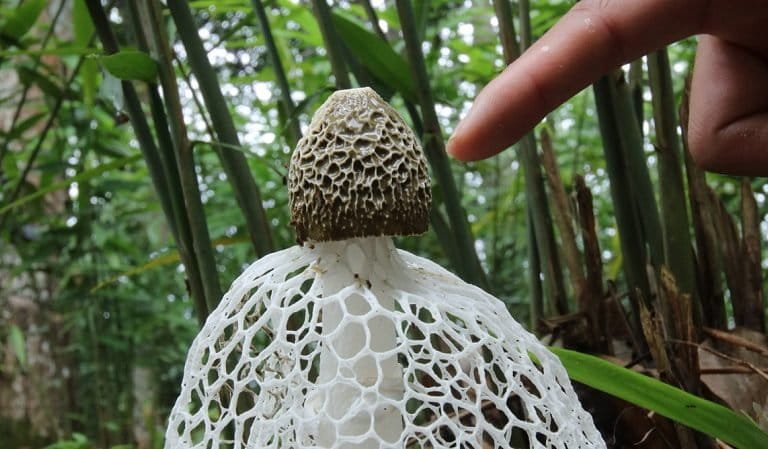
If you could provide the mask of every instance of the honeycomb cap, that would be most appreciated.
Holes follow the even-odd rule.
[[[431,201],[430,181],[425,158],[414,134],[395,110],[390,106],[372,89],[365,88],[335,91],[314,115],[307,133],[299,142],[291,158],[287,180],[292,221],[299,242],[343,240],[357,237],[407,235],[419,234],[427,231]]]

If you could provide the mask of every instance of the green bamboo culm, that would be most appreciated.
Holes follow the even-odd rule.
[[[410,0],[397,0],[396,5],[406,49],[410,70],[416,84],[423,122],[424,132],[422,142],[427,158],[439,185],[450,225],[462,255],[461,266],[456,268],[465,280],[488,290],[489,286],[475,249],[473,236],[464,210],[460,203],[460,196],[446,155],[442,131],[435,110],[434,102],[420,42],[418,38]]]
[[[252,244],[258,256],[262,256],[274,250],[270,229],[262,203],[260,191],[249,170],[247,161],[243,153],[232,149],[232,147],[241,147],[235,124],[221,90],[217,76],[207,57],[207,53],[198,34],[198,29],[188,3],[183,0],[169,0],[167,4],[181,40],[186,50],[189,63],[193,73],[197,79],[218,141],[226,145],[215,147],[223,168],[231,185],[238,204],[245,218],[245,225]]]
[[[641,225],[641,231],[648,249],[650,261],[657,273],[664,260],[664,254],[663,235],[660,216],[644,150],[644,143],[633,100],[628,84],[625,79],[623,71],[616,70],[611,77],[609,96],[615,115],[616,129],[621,146],[620,147],[626,165],[625,169],[630,183],[632,203],[637,212]]]
[[[523,168],[526,190],[526,204],[529,211],[529,225],[533,227],[534,238],[529,242],[538,254],[539,267],[531,263],[530,268],[542,270],[549,304],[554,313],[563,315],[569,312],[561,263],[554,231],[554,227],[541,171],[542,162],[538,153],[535,136],[532,132],[525,135],[518,144],[516,148],[517,155]],[[520,12],[526,16],[521,16],[522,29],[528,31],[522,34],[525,38],[519,44],[512,19],[512,12],[509,0],[494,0],[494,6],[499,25],[499,34],[506,63],[510,64],[520,56],[522,49],[530,45],[530,28],[527,5],[520,4]],[[531,275],[531,280],[538,279],[539,274]],[[534,307],[543,313],[543,306]]]
[[[312,0],[312,5],[314,13],[320,29],[335,80],[336,89],[348,89],[353,87],[343,59],[341,44],[333,26],[331,12],[326,0]]]
[[[662,214],[664,253],[664,261],[674,276],[680,292],[695,296],[695,280],[693,251],[691,245],[690,222],[688,215],[685,183],[683,178],[680,142],[677,132],[678,125],[669,59],[666,49],[662,49],[648,56],[648,72],[652,96],[653,112],[656,134],[656,145],[658,160],[660,195]],[[695,313],[695,321],[701,324],[701,301],[694,301]]]
[[[617,115],[612,98],[614,94],[612,85],[618,75],[614,73],[604,76],[593,85],[594,94],[607,171],[610,183],[611,196],[617,223],[619,240],[622,253],[622,264],[628,288],[632,313],[631,321],[633,335],[635,342],[645,342],[640,321],[640,310],[639,301],[650,301],[651,293],[647,277],[646,266],[649,262],[647,251],[642,232],[642,226],[632,194],[630,175],[627,172],[629,166],[623,153],[621,140],[617,129],[628,121],[636,121],[634,115],[624,116]]]
[[[291,148],[295,147],[302,134],[300,124],[296,115],[296,108],[291,96],[291,91],[283,65],[280,56],[262,0],[252,0],[252,4],[257,17],[266,46],[269,59],[275,73],[275,78],[280,91],[280,95],[288,120],[288,133],[286,139],[287,143]]]
[[[171,232],[177,244],[189,286],[189,290],[195,305],[198,320],[202,323],[207,315],[208,311],[203,284],[196,259],[192,250],[193,246],[190,227],[187,220],[181,190],[176,178],[171,173],[176,161],[167,160],[175,156],[166,154],[164,160],[155,141],[141,105],[137,92],[131,82],[122,81],[121,85],[125,106],[142,153],[148,168],[151,180],[160,200],[160,204]],[[85,2],[97,33],[107,54],[115,53],[120,49],[109,24],[106,13],[98,0]],[[165,133],[169,133],[166,126]]]
[[[152,0],[144,0],[137,2],[131,2],[137,10],[134,15],[138,16],[143,32],[137,30],[137,36],[148,36],[148,45],[154,58],[160,62],[158,71],[163,93],[165,120],[170,130],[172,147],[164,148],[165,153],[174,148],[177,176],[177,182],[181,188],[192,238],[192,245],[198,264],[208,309],[213,310],[222,294],[215,257],[198,184],[193,151],[188,137],[176,80],[176,75],[173,69],[173,58],[168,40],[161,22],[161,13],[156,2]],[[163,115],[163,108],[157,108],[156,115]],[[158,96],[154,89],[154,97]]]

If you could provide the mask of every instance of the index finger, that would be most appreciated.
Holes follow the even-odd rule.
[[[469,113],[459,125],[448,143],[448,152],[457,159],[468,161],[482,159],[496,154],[518,140],[549,112],[605,73],[623,63],[628,62],[665,45],[696,33],[703,25],[707,13],[706,2],[695,0],[585,0],[578,3],[554,26],[501,74],[487,85],[476,99]]]

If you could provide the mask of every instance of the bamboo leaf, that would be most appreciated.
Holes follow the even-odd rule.
[[[22,197],[11,203],[0,208],[0,216],[8,211],[20,206],[54,191],[68,188],[74,182],[84,182],[101,174],[123,166],[133,162],[141,158],[141,154],[136,154],[125,158],[110,162],[82,172],[75,176],[46,186],[29,195]]]
[[[418,102],[415,86],[406,61],[389,44],[374,33],[352,20],[334,11],[332,18],[336,31],[345,45],[362,64],[382,83],[401,94],[407,101]]]
[[[747,418],[723,406],[696,396],[647,376],[621,367],[596,357],[561,348],[552,347],[548,348],[559,357],[572,379],[647,409],[742,449],[768,447],[768,435]]]
[[[46,116],[46,112],[39,112],[28,117],[20,122],[4,136],[9,141],[20,137],[28,130],[37,124],[42,118]]]
[[[85,4],[85,0],[75,0],[73,7],[72,16],[74,32],[74,42],[79,47],[87,47],[94,32],[94,26]]]
[[[102,65],[112,75],[122,80],[131,80],[152,82],[156,79],[158,74],[157,65],[153,59],[146,53],[135,50],[125,50],[106,56],[102,56],[100,59]]]
[[[0,34],[7,36],[15,40],[22,38],[32,27],[40,15],[47,4],[47,0],[28,0],[16,8],[12,14],[8,17],[0,30]]]
[[[84,104],[89,107],[93,105],[98,83],[98,67],[97,62],[93,59],[89,58],[84,61],[81,71],[80,76],[82,84]]]
[[[58,83],[49,76],[34,68],[23,66],[17,68],[18,77],[24,85],[36,84],[45,94],[52,98],[56,98],[62,95],[62,88]]]
[[[167,253],[157,257],[143,264],[120,273],[98,284],[91,289],[92,293],[116,282],[123,277],[128,277],[140,274],[150,270],[178,262],[180,259],[178,251],[172,250]],[[211,241],[212,245],[217,246],[227,246],[239,243],[249,242],[249,237],[246,235],[238,235],[230,237],[224,237]]]
[[[74,47],[64,46],[65,47],[26,50],[0,50],[0,58],[7,58],[21,56],[44,56],[48,55],[61,56],[76,56],[97,55],[98,51],[92,48]]]
[[[13,324],[10,327],[9,339],[11,347],[12,347],[20,365],[23,370],[26,366],[26,358],[25,341],[23,333],[17,325]]]

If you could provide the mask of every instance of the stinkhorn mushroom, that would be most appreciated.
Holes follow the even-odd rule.
[[[427,165],[415,136],[397,113],[370,88],[334,92],[314,116],[307,133],[292,155],[288,178],[291,213],[299,245],[269,255],[252,264],[235,281],[192,344],[184,370],[181,392],[170,415],[166,436],[167,449],[276,448],[372,449],[377,448],[605,448],[590,415],[582,409],[560,361],[512,318],[501,301],[426,259],[395,248],[391,236],[423,233],[427,228],[431,198]]]

